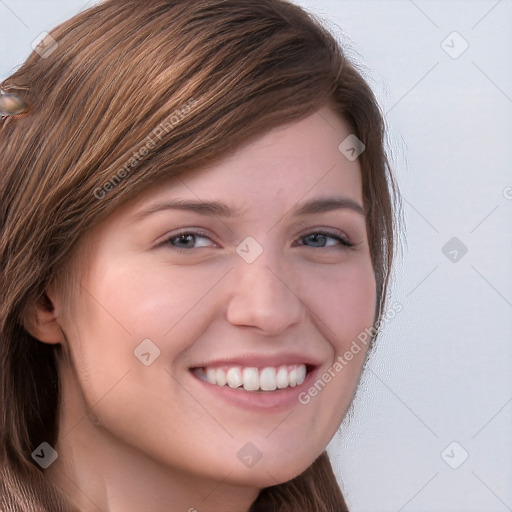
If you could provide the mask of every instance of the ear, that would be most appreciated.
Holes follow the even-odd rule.
[[[50,344],[61,344],[64,340],[64,336],[60,324],[58,320],[56,306],[54,302],[45,292],[34,304],[29,310],[25,319],[24,325],[26,329],[33,337],[42,342]]]

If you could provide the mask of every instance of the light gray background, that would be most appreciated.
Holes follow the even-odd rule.
[[[361,386],[351,421],[347,421],[328,447],[351,512],[498,512],[512,510],[512,370],[512,0],[419,1],[405,0],[294,0],[324,19],[361,67],[387,115],[392,162],[403,195],[406,232],[392,290],[391,302],[399,301],[404,308],[384,329]],[[32,40],[95,1],[0,0],[0,81],[10,74],[29,54]],[[468,248],[465,255],[456,247],[458,261],[452,262],[441,250],[455,236]],[[468,459],[454,470],[461,461],[467,451]]]

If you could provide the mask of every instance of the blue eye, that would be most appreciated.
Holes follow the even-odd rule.
[[[186,230],[173,235],[162,243],[161,246],[170,246],[179,251],[183,251],[203,247],[214,247],[218,245],[210,239],[211,238],[201,231]],[[338,234],[321,231],[315,231],[303,236],[298,239],[304,242],[297,245],[318,248],[345,247],[350,248],[355,245]]]
[[[311,233],[302,237],[302,240],[306,240],[309,239],[310,243],[314,244],[313,247],[320,248],[324,248],[336,246],[341,245],[347,247],[353,247],[352,243],[340,236],[336,234],[324,232],[317,232]],[[335,241],[335,243],[329,243],[329,239]]]

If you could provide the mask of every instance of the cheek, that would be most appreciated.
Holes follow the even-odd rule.
[[[172,271],[143,262],[135,261],[124,263],[118,260],[118,264],[94,268],[82,283],[82,291],[74,308],[74,314],[67,319],[66,331],[69,337],[75,366],[94,394],[93,400],[130,369],[139,372],[142,366],[133,351],[146,339],[152,340],[162,356],[153,363],[164,368],[164,361],[169,362],[204,330],[205,315],[203,300],[223,273],[206,269],[200,272],[197,268],[182,266]],[[94,379],[88,377],[94,374]]]
[[[179,267],[172,271],[143,262],[136,261],[109,267],[107,272],[90,278],[85,286],[88,287],[88,296],[84,297],[81,315],[96,333],[99,329],[115,332],[119,330],[134,340],[149,338],[161,339],[183,320],[201,310],[197,306],[216,280],[216,274],[212,272],[203,272],[191,267]]]
[[[336,351],[334,360],[343,366],[334,368],[340,371],[335,374],[343,373],[343,379],[337,379],[338,383],[337,387],[340,393],[347,393],[347,389],[354,391],[360,376],[367,352],[370,339],[367,332],[373,326],[376,303],[376,286],[374,273],[371,263],[367,262],[356,265],[343,276],[340,293],[340,298],[337,305],[333,297],[330,308],[330,312],[336,335],[332,343]]]
[[[374,272],[370,261],[362,258],[340,266],[336,269],[331,268],[324,274],[311,275],[309,280],[304,283],[303,288],[307,301],[317,317],[319,329],[323,323],[323,333],[337,352],[345,351],[352,341],[362,332],[373,324],[376,302],[376,286]]]
[[[312,309],[319,312],[317,325],[332,347],[332,361],[322,368],[316,380],[301,398],[301,402],[308,408],[312,403],[319,413],[316,421],[325,429],[327,441],[334,434],[346,413],[355,393],[367,352],[369,338],[367,332],[373,324],[376,301],[375,277],[370,261],[359,261],[342,267],[319,280],[317,275],[315,287],[312,282],[307,288],[315,290],[307,295]]]
[[[373,324],[376,304],[376,284],[373,269],[370,264],[356,266],[351,272],[344,276],[342,287],[342,297],[340,301],[338,315],[340,323],[340,329],[344,326],[349,331],[348,336],[352,341],[355,337]]]

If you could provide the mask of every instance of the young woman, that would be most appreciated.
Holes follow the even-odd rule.
[[[1,84],[0,258],[1,510],[30,511],[176,512],[347,511],[325,450],[348,410],[384,308],[394,241],[393,203],[396,192],[383,149],[383,121],[372,92],[329,32],[300,8],[283,0],[153,0],[107,0],[57,27],[18,70]]]

